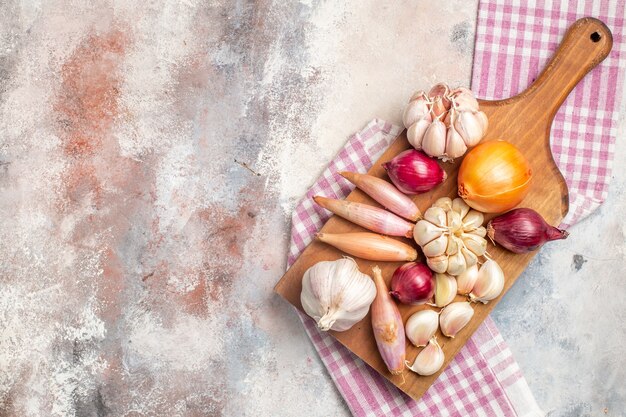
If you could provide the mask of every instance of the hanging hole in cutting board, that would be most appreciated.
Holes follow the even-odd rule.
[[[601,35],[597,32],[598,31],[594,32],[590,35],[590,39],[595,43],[599,42],[601,39]]]

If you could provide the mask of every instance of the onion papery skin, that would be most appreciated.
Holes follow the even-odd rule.
[[[434,276],[430,269],[425,265],[421,263],[409,262],[397,268],[392,277],[391,286],[391,295],[403,304],[416,305],[424,304],[432,298],[434,294],[435,288]]]
[[[511,209],[518,205],[529,192],[532,178],[532,170],[529,163],[522,153],[513,145],[504,141],[491,141],[479,145],[466,154],[459,169],[458,178],[458,193],[469,206],[484,213],[500,213]]]
[[[383,165],[394,185],[402,192],[409,195],[422,193],[430,190],[447,179],[447,174],[439,165],[435,159],[428,156],[423,152],[413,149],[409,149],[399,154],[391,160]]]

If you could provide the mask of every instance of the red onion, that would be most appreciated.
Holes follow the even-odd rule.
[[[524,253],[532,251],[538,248],[548,241],[564,239],[570,234],[567,231],[559,229],[550,225],[534,210],[527,208],[518,208],[508,212],[491,220],[487,226],[487,233],[490,238],[507,249],[515,253]]]
[[[399,190],[407,194],[416,194],[428,191],[444,181],[447,177],[446,173],[439,165],[435,159],[429,157],[424,153],[411,148],[399,154],[391,160],[383,165],[392,181]]]
[[[425,265],[421,263],[409,262],[397,268],[392,277],[390,294],[403,304],[409,304],[416,305],[423,304],[429,300],[433,296],[435,289],[435,282],[431,270]]]

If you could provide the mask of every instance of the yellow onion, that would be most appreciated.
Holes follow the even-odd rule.
[[[470,207],[485,213],[500,213],[513,208],[520,203],[529,191],[532,172],[530,165],[522,153],[513,145],[504,141],[491,141],[479,145],[467,153],[460,167],[458,175],[458,193]]]

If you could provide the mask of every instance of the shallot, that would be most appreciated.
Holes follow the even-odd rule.
[[[548,224],[539,213],[529,208],[518,208],[508,212],[491,220],[487,226],[487,235],[494,241],[509,250],[515,253],[524,253],[532,251],[540,247],[545,243],[553,240],[566,239],[569,234],[567,231],[554,227]]]

